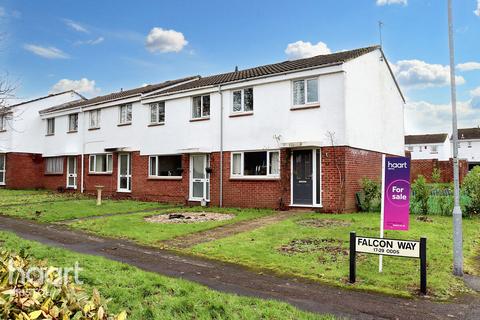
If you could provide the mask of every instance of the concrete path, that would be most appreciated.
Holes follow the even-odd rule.
[[[91,254],[130,264],[144,270],[168,276],[181,278],[199,283],[220,291],[242,295],[279,300],[289,303],[303,310],[320,313],[328,313],[353,319],[480,319],[480,301],[477,295],[463,296],[449,303],[437,303],[424,299],[408,300],[370,293],[353,291],[322,285],[317,283],[265,274],[260,274],[236,265],[176,254],[171,252],[137,245],[128,241],[97,237],[80,232],[70,230],[60,225],[48,225],[4,216],[0,216],[0,230],[11,231],[23,238],[85,254]]]

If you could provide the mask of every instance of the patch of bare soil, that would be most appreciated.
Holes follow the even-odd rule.
[[[426,216],[417,216],[416,219],[417,221],[430,223],[433,222],[433,219],[430,218]]]
[[[297,221],[298,224],[303,226],[319,228],[330,227],[343,227],[350,226],[351,222],[343,220],[335,219],[328,219],[320,218],[318,219],[312,218],[310,219],[305,219]]]
[[[330,238],[325,239],[315,238],[307,238],[303,239],[294,239],[289,243],[280,247],[279,250],[281,253],[288,254],[308,253],[315,252],[321,252],[326,254],[332,257],[336,262],[336,257],[340,255],[348,255],[349,251],[345,248],[343,246],[344,241],[336,239]],[[322,257],[318,259],[322,260]]]
[[[179,212],[177,213],[162,214],[148,217],[145,218],[145,221],[155,223],[171,224],[192,223],[199,223],[213,221],[219,221],[230,220],[236,216],[232,214],[226,214],[210,212]]]

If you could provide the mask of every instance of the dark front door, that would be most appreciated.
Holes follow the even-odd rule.
[[[313,175],[312,154],[312,150],[298,150],[293,152],[293,173],[292,177],[293,181],[293,204],[298,205],[312,205],[313,191]]]

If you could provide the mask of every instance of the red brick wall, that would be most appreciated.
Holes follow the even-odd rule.
[[[446,161],[440,161],[436,159],[425,159],[421,160],[411,160],[411,181],[413,182],[420,175],[424,176],[428,182],[432,182],[432,175],[434,168],[440,169],[441,175],[441,181],[439,182],[446,183],[453,182],[453,159]],[[459,172],[460,182],[462,182],[464,177],[468,174],[468,162],[465,160],[459,160]]]
[[[43,188],[43,161],[41,155],[37,154],[17,153],[6,153],[6,187],[14,189],[28,189]]]

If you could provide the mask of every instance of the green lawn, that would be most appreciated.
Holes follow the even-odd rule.
[[[276,224],[223,239],[198,245],[186,251],[199,255],[240,264],[259,269],[265,269],[280,273],[303,277],[343,287],[353,287],[347,282],[349,262],[348,250],[349,246],[349,232],[354,231],[363,236],[379,236],[379,214],[363,213],[359,214],[325,215],[307,214],[286,220]],[[451,275],[452,257],[452,228],[451,217],[431,216],[432,222],[419,222],[412,215],[410,232],[386,231],[385,237],[416,240],[423,236],[427,237],[428,288],[429,294],[438,299],[446,299],[457,293],[467,290],[462,281]],[[360,254],[357,260],[357,282],[353,288],[382,292],[395,295],[412,296],[416,294],[419,287],[419,259],[384,257],[384,270],[382,274],[378,274],[378,256]],[[464,219],[464,250],[466,269],[467,273],[480,274],[480,267],[475,265],[474,256],[480,254],[480,219]],[[315,227],[298,223],[306,219],[314,223],[334,223],[326,227]]]
[[[59,198],[59,201],[44,203],[25,203],[24,205],[0,207],[0,214],[35,220],[42,222],[53,222],[71,219],[91,216],[95,216],[113,213],[120,213],[138,211],[151,208],[159,208],[166,205],[153,202],[144,202],[129,200],[104,200],[101,206],[97,206],[95,199],[82,198],[82,200],[74,199],[65,201],[65,198]]]
[[[25,195],[36,194],[40,194],[51,193],[53,192],[48,190],[42,189],[12,189],[0,188],[0,198],[2,198],[5,196]]]
[[[14,193],[8,192],[0,192],[0,208],[3,207],[15,205],[20,205],[26,203],[39,203],[43,202],[64,201],[71,199],[75,199],[84,198],[83,196],[76,194],[62,194],[50,192],[32,192],[22,193],[18,192]]]
[[[48,264],[58,267],[73,267],[78,260],[81,269],[80,280],[84,282],[84,288],[90,292],[95,286],[103,296],[112,299],[109,305],[109,310],[116,313],[127,309],[129,319],[135,320],[176,319],[298,319],[334,319],[330,316],[321,316],[300,311],[290,305],[274,301],[242,297],[218,292],[184,280],[174,279],[147,272],[124,264],[93,256],[76,254],[63,249],[53,248],[30,241],[26,241],[10,233],[0,232],[0,247],[14,252],[24,250],[33,258],[47,260]]]
[[[73,228],[79,229],[105,236],[130,239],[142,244],[155,245],[159,245],[160,241],[174,238],[175,237],[205,230],[232,223],[257,218],[276,213],[272,210],[248,209],[204,208],[198,207],[190,207],[188,208],[178,208],[161,210],[156,212],[141,213],[124,216],[115,216],[76,222],[69,225]],[[221,221],[196,223],[192,224],[163,224],[147,222],[143,218],[158,214],[164,214],[182,211],[212,211],[220,213],[230,213],[236,215],[233,219]]]

